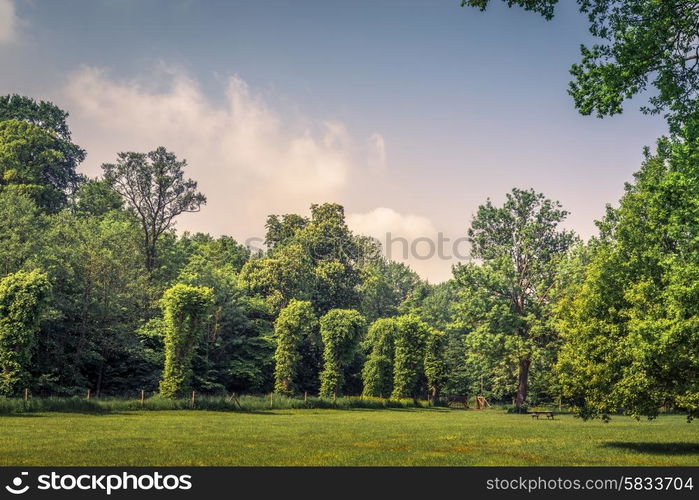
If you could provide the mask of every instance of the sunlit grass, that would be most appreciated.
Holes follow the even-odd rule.
[[[146,411],[100,414],[62,413],[33,413],[0,417],[0,465],[7,465],[326,465],[699,465],[699,434],[696,423],[688,424],[681,416],[663,416],[654,421],[635,421],[626,417],[617,417],[607,424],[599,421],[585,422],[565,414],[553,421],[535,420],[525,415],[508,414],[499,410],[473,411],[429,409],[411,409],[297,410],[291,409],[253,412],[171,411]]]

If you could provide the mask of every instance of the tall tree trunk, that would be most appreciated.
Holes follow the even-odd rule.
[[[528,380],[531,361],[530,354],[520,359],[519,366],[519,372],[517,392],[515,402],[516,407],[519,409],[526,400],[528,389]]]

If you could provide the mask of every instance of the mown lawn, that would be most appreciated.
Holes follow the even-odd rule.
[[[283,410],[255,413],[192,411],[131,412],[105,415],[53,413],[0,416],[0,465],[43,465],[47,466],[96,465],[370,465],[699,465],[699,423],[688,424],[681,416],[663,416],[652,422],[617,417],[607,424],[599,421],[587,422],[565,415],[554,421],[534,420],[525,415],[511,415],[498,410],[484,411],[408,409],[404,410]]]

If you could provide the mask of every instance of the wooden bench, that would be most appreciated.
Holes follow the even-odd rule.
[[[549,419],[553,420],[554,418],[554,413],[551,411],[532,411],[534,412],[530,412],[530,413],[533,419],[534,418],[539,419],[542,415]]]

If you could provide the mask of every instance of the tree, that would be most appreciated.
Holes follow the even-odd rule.
[[[201,339],[207,315],[213,303],[213,292],[210,288],[193,286],[182,284],[176,284],[165,292],[162,299],[162,304],[165,327],[165,363],[160,388],[161,394],[167,397],[174,397],[183,396],[190,388],[192,376],[192,368],[191,364],[197,347]]]
[[[278,313],[292,299],[307,300],[310,295],[312,280],[312,264],[302,245],[294,243],[281,247],[268,257],[250,259],[242,268],[240,274],[241,284],[248,293],[262,297],[268,304],[274,313]]]
[[[207,235],[184,235],[179,242],[186,250],[188,261],[181,270],[177,278],[178,282],[194,286],[206,286],[214,291],[214,304],[205,326],[205,335],[193,359],[193,389],[209,392],[237,392],[246,391],[263,392],[268,390],[272,381],[274,342],[271,315],[269,309],[261,299],[248,296],[239,285],[237,273],[247,254],[247,250],[229,237],[214,239]]]
[[[665,113],[673,132],[678,132],[685,123],[697,122],[699,110],[699,39],[696,34],[699,21],[699,6],[698,2],[679,0],[578,0],[579,10],[589,18],[591,34],[605,42],[588,47],[581,46],[582,61],[571,68],[572,80],[569,91],[578,110],[585,115],[595,114],[600,117],[621,113],[623,101],[653,87],[648,106],[641,108],[644,113]],[[547,19],[553,18],[557,0],[506,0],[509,6],[517,5],[541,14]],[[484,10],[491,0],[462,0],[462,6],[473,6]]]
[[[395,350],[394,342],[398,334],[398,324],[395,318],[382,318],[373,322],[368,331],[366,342],[369,348],[370,352],[362,371],[363,395],[373,397],[388,397],[393,391],[393,370]]]
[[[45,237],[49,222],[48,218],[28,196],[11,190],[0,190],[0,277],[32,266],[45,243]]]
[[[405,315],[397,318],[398,329],[395,344],[394,376],[392,398],[396,399],[407,398],[417,398],[420,394],[424,376],[424,362],[426,341],[430,331],[430,327],[414,315]]]
[[[342,391],[345,378],[345,369],[352,361],[357,353],[359,343],[363,335],[365,324],[365,320],[357,310],[342,309],[332,309],[320,319],[320,332],[324,348],[323,355],[323,369],[320,375],[321,382],[320,393],[322,397],[328,397],[335,396]]]
[[[14,121],[23,122],[32,126],[40,128],[53,138],[51,148],[56,151],[55,157],[60,159],[45,174],[43,179],[65,195],[73,191],[83,180],[83,176],[77,173],[78,166],[85,158],[86,154],[84,150],[71,141],[71,133],[67,123],[68,113],[48,101],[37,101],[29,97],[14,95],[0,96],[0,121]],[[46,207],[52,210],[63,207],[66,200],[64,196],[53,201],[61,203],[59,207],[54,206]],[[35,154],[42,152],[37,150]]]
[[[71,133],[67,124],[68,113],[48,101],[37,101],[29,97],[14,94],[10,95],[0,96],[0,121],[9,120],[18,120],[27,122],[51,132],[60,138],[66,141],[71,141]],[[78,163],[84,159],[84,152],[77,147],[76,156]]]
[[[250,260],[241,273],[242,280],[250,293],[265,297],[273,310],[278,311],[292,298],[303,300],[311,300],[318,315],[322,315],[334,308],[356,308],[360,302],[361,267],[373,248],[362,239],[352,234],[345,222],[343,207],[337,204],[327,203],[320,205],[311,205],[311,219],[292,214],[282,216],[270,215],[267,220],[267,232],[265,240],[269,250],[264,257]]]
[[[442,333],[433,329],[428,335],[426,345],[424,363],[424,370],[431,401],[438,401],[443,387],[447,381],[447,366],[445,360],[446,336]]]
[[[274,356],[275,364],[275,392],[286,394],[292,394],[301,363],[301,354],[300,349],[304,338],[315,336],[318,325],[312,305],[309,301],[300,301],[292,299],[289,303],[280,313],[274,325],[277,345]]]
[[[47,275],[38,270],[34,270],[29,272],[21,271],[9,275],[0,280],[0,394],[9,396],[15,393],[28,381],[31,356],[42,311],[46,305],[46,301],[50,286]]]
[[[40,254],[40,264],[50,276],[53,286],[51,307],[57,311],[45,321],[40,333],[36,361],[36,375],[46,381],[39,389],[56,393],[70,386],[69,394],[90,388],[95,395],[121,393],[132,384],[151,381],[146,371],[161,368],[145,364],[135,331],[142,320],[142,305],[147,299],[147,276],[140,253],[140,235],[137,223],[127,214],[117,211],[109,212],[101,216],[76,215],[64,210],[55,217],[45,236],[46,243]]]
[[[104,180],[90,179],[79,186],[75,193],[74,206],[74,210],[77,214],[86,215],[101,216],[113,210],[121,210],[123,207],[123,201],[120,195],[113,190]]]
[[[307,218],[294,214],[286,214],[282,216],[274,215],[268,216],[265,226],[266,228],[265,245],[271,249],[293,238],[299,230],[303,229],[310,222]]]
[[[359,289],[361,296],[361,312],[368,320],[372,321],[377,319],[396,315],[400,306],[422,282],[419,276],[405,264],[391,261],[381,258],[375,258],[361,268],[361,283]]]
[[[4,191],[10,189],[30,196],[40,207],[50,212],[55,212],[66,206],[67,194],[77,186],[79,176],[76,174],[74,160],[64,153],[64,141],[51,132],[31,123],[17,120],[0,120],[0,189]]]
[[[178,161],[175,155],[161,147],[146,154],[133,152],[119,153],[116,164],[103,164],[104,180],[123,197],[128,207],[138,216],[142,228],[146,270],[151,272],[155,269],[157,244],[160,236],[174,225],[174,219],[179,215],[186,212],[197,212],[206,202],[206,197],[196,190],[197,182],[191,179],[184,179],[184,169],[187,164],[185,160]]]
[[[699,361],[696,348],[699,343],[699,253],[696,243],[699,239],[699,172],[699,139],[678,140],[660,139],[654,155],[647,150],[642,168],[635,176],[635,182],[628,185],[617,209],[608,208],[607,216],[600,223],[600,238],[592,242],[586,252],[587,265],[575,271],[571,286],[559,304],[557,314],[565,342],[557,364],[563,389],[583,417],[606,417],[620,410],[629,415],[655,417],[662,406],[684,411],[690,419],[699,415]]]
[[[454,272],[456,280],[487,303],[486,311],[489,319],[494,319],[492,311],[499,311],[498,330],[485,329],[484,333],[511,336],[511,348],[517,351],[518,367],[516,405],[521,406],[527,398],[529,375],[534,350],[549,340],[543,329],[546,307],[550,304],[552,290],[555,283],[557,264],[575,240],[575,236],[570,232],[558,229],[558,225],[566,218],[567,213],[559,204],[532,190],[515,189],[508,193],[503,207],[495,207],[490,200],[480,206],[468,232],[469,240],[472,246],[472,257],[480,260],[480,264],[472,263],[456,266]]]

